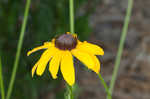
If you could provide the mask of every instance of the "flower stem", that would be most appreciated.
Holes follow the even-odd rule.
[[[67,99],[74,99],[73,92],[73,87],[67,84],[65,85],[67,85],[68,93]]]
[[[1,58],[0,56],[0,87],[1,91],[0,89],[1,93],[1,98],[4,99],[5,99],[5,93],[3,81],[2,71],[2,67]]]
[[[98,76],[105,89],[106,92],[109,97],[109,99],[113,99],[111,97],[111,95],[109,91],[108,87],[103,78],[101,74],[99,72]]]
[[[22,47],[23,40],[26,26],[27,22],[28,15],[29,11],[30,5],[31,0],[25,0],[27,1],[26,4],[24,15],[23,23],[21,29],[19,40],[19,44],[18,42],[16,57],[14,63],[14,67],[13,67],[11,79],[9,85],[7,94],[6,99],[10,99],[10,98],[12,91],[15,79],[16,73],[18,66],[20,55]]]
[[[119,46],[116,59],[115,62],[114,69],[112,77],[110,84],[110,86],[109,90],[111,94],[112,94],[115,83],[117,76],[118,71],[120,63],[123,50],[124,46],[124,44],[126,37],[127,32],[130,19],[133,5],[133,0],[128,0],[128,6],[125,19],[123,28],[121,37]],[[111,98],[106,98],[109,99]]]
[[[70,31],[72,35],[75,31],[73,30],[75,30],[74,27],[74,0],[69,0],[69,7],[70,21]],[[69,92],[68,99],[74,99],[73,91],[73,87],[72,89],[73,86],[71,86],[67,84],[67,85]]]
[[[74,33],[74,0],[69,0],[69,4],[70,14],[70,29],[71,33]]]

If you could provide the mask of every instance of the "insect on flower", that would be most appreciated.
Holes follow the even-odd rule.
[[[32,71],[32,78],[36,70],[36,74],[40,76],[42,75],[48,63],[49,63],[49,70],[53,78],[56,79],[59,68],[60,67],[61,72],[65,81],[71,86],[75,83],[75,73],[73,61],[73,56],[77,58],[79,60],[86,66],[98,74],[100,70],[100,62],[96,56],[97,55],[104,55],[104,52],[102,48],[96,45],[86,42],[87,41],[82,42],[77,39],[77,35],[75,34],[71,34],[68,32],[66,33],[61,35],[55,38],[50,42],[45,42],[44,45],[37,47],[33,49],[27,53],[28,56],[32,53],[39,50],[44,49],[46,49],[42,55],[41,56],[37,63],[33,66]]]

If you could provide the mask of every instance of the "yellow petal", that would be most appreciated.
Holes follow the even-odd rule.
[[[30,51],[28,51],[27,56],[28,56],[34,52],[35,52],[42,49],[46,49],[52,45],[50,42],[45,42],[44,45],[40,46],[35,48]]]
[[[68,51],[63,51],[62,57],[61,64],[60,68],[63,76],[67,83],[71,86],[75,83],[75,74],[74,70],[73,59],[72,54]]]
[[[43,73],[45,69],[47,64],[51,58],[55,53],[57,49],[54,47],[50,47],[52,48],[47,49],[42,55],[39,61],[39,64],[36,71],[37,75],[41,76]]]
[[[39,61],[33,66],[32,71],[32,77],[33,77],[36,69],[39,63]]]
[[[84,64],[90,69],[93,69],[95,65],[95,64],[94,60],[93,60],[91,55],[89,53],[81,51],[82,50],[76,49],[74,49],[71,51],[74,56]]]
[[[82,43],[80,42],[77,47],[79,49],[83,51],[85,51],[92,54],[97,55],[104,55],[104,52],[102,48],[94,44],[89,43],[85,41]]]
[[[61,60],[61,55],[62,57],[61,51],[60,51],[56,52],[56,53],[52,58],[49,64],[49,70],[53,78],[56,79],[57,78],[57,74],[59,69],[59,65]]]
[[[92,55],[91,56],[95,64],[93,69],[92,70],[98,74],[100,71],[100,62],[96,56]]]
[[[66,32],[66,34],[70,34],[70,32]]]
[[[75,38],[77,38],[77,34],[74,33],[73,36]]]

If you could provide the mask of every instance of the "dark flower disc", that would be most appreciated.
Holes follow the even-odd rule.
[[[68,34],[63,34],[55,38],[55,46],[60,49],[63,50],[71,50],[75,48],[77,44],[77,37],[72,36],[74,35]]]

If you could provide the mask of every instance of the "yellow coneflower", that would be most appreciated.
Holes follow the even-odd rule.
[[[60,67],[61,72],[65,81],[71,86],[75,83],[75,73],[73,61],[73,56],[74,56],[89,68],[98,74],[100,70],[100,63],[96,55],[104,55],[104,52],[102,48],[96,45],[89,43],[86,41],[82,42],[77,39],[77,35],[75,34],[71,34],[68,32],[66,33],[61,35],[53,39],[52,42],[45,42],[44,45],[37,47],[33,49],[27,53],[28,56],[32,53],[39,50],[44,49],[46,49],[32,69],[32,78],[36,70],[36,74],[40,76],[42,75],[49,61],[49,70],[53,78],[56,79],[59,68]]]

